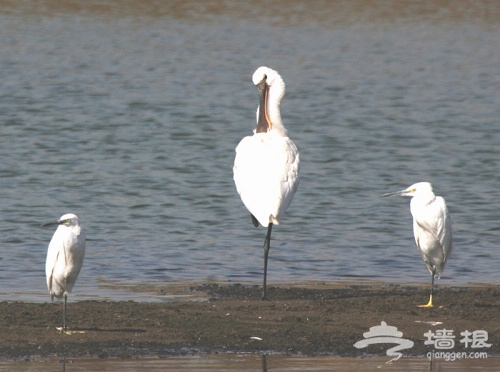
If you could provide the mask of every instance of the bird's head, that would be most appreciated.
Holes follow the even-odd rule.
[[[270,68],[261,65],[254,73],[252,77],[253,84],[257,86],[259,94],[259,107],[257,111],[257,133],[266,132],[274,128],[283,131],[279,109],[280,103],[285,91],[285,84],[278,72]]]
[[[78,226],[79,224],[79,220],[77,215],[70,213],[69,213],[60,217],[57,221],[44,224],[41,226],[44,227],[53,225],[68,226],[66,227],[74,226]]]
[[[265,85],[269,87],[278,86],[282,88],[278,90],[284,90],[285,85],[281,77],[278,72],[270,68],[264,66],[260,66],[254,73],[252,77],[253,84],[260,88],[259,85]]]
[[[419,182],[414,184],[403,190],[382,195],[382,197],[395,196],[407,196],[414,197],[431,196],[433,197],[434,195],[431,183],[427,182]]]

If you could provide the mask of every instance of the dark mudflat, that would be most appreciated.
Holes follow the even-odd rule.
[[[305,354],[331,354],[343,356],[385,355],[388,345],[372,345],[367,349],[357,349],[352,345],[363,338],[363,334],[383,321],[403,332],[403,337],[414,341],[414,347],[402,352],[406,355],[422,355],[436,349],[424,344],[426,331],[446,328],[454,331],[455,345],[452,351],[485,351],[491,356],[500,354],[500,289],[495,286],[476,288],[438,288],[435,292],[435,308],[417,308],[417,304],[426,303],[428,299],[428,289],[411,287],[389,286],[327,288],[269,287],[267,301],[260,301],[261,290],[258,286],[209,284],[185,289],[200,292],[206,296],[207,301],[187,301],[156,303],[91,301],[68,302],[68,324],[74,333],[67,335],[55,330],[61,321],[62,303],[0,302],[0,357],[6,359],[30,358],[48,355],[113,357],[128,358],[147,356],[165,357],[175,355],[235,352]],[[488,332],[490,348],[472,349],[459,342],[465,331],[484,330]],[[443,322],[435,326],[431,322]]]

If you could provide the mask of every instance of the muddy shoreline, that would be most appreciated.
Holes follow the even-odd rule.
[[[367,348],[357,349],[353,345],[364,338],[363,334],[383,321],[404,334],[400,337],[414,341],[414,347],[403,351],[404,355],[421,356],[430,351],[437,351],[433,345],[425,345],[425,332],[443,329],[453,330],[454,348],[445,351],[487,352],[489,356],[500,355],[500,287],[490,286],[477,288],[461,287],[439,288],[435,294],[436,307],[429,309],[419,308],[415,305],[427,302],[429,289],[405,286],[348,286],[340,288],[270,287],[268,291],[269,301],[260,301],[260,286],[234,284],[228,285],[207,284],[185,288],[185,293],[198,292],[205,296],[205,301],[181,301],[158,303],[145,303],[129,301],[81,301],[68,303],[68,323],[72,334],[62,334],[55,329],[61,322],[62,303],[0,302],[0,331],[3,336],[0,341],[0,359],[27,359],[50,356],[78,357],[83,356],[106,358],[166,357],[173,356],[239,352],[268,354],[272,353],[313,355],[328,354],[344,356],[384,355],[389,346],[382,344],[371,345]],[[472,348],[459,341],[464,338],[459,333],[466,331],[484,330],[488,333],[487,348]]]

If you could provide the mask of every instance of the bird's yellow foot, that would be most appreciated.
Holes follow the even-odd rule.
[[[57,330],[61,333],[67,335],[78,334],[82,334],[86,332],[84,331],[74,331],[64,330],[63,327],[56,327]]]
[[[428,304],[427,302],[427,304],[417,305],[417,307],[424,308],[429,308],[433,307],[432,296],[431,294]]]

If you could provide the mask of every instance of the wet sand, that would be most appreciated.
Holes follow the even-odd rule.
[[[339,288],[303,287],[269,287],[268,301],[260,301],[260,286],[234,284],[227,285],[208,284],[183,288],[184,291],[204,300],[156,303],[92,301],[68,302],[68,324],[72,334],[62,334],[55,329],[61,325],[62,303],[0,302],[0,356],[4,359],[28,359],[55,355],[71,357],[79,356],[132,358],[139,357],[160,357],[238,352],[318,355],[329,354],[342,356],[385,355],[387,344],[370,345],[368,349],[357,349],[352,345],[363,338],[363,334],[383,321],[403,332],[403,337],[414,341],[413,348],[402,351],[405,356],[419,356],[435,350],[433,346],[425,345],[424,333],[445,328],[454,331],[455,345],[451,351],[485,351],[491,356],[500,355],[500,288],[493,286],[467,288],[463,287],[439,287],[435,294],[435,308],[419,308],[415,305],[427,302],[429,289],[408,286],[348,286]],[[465,349],[459,333],[465,331],[484,330],[488,332],[490,348]]]

